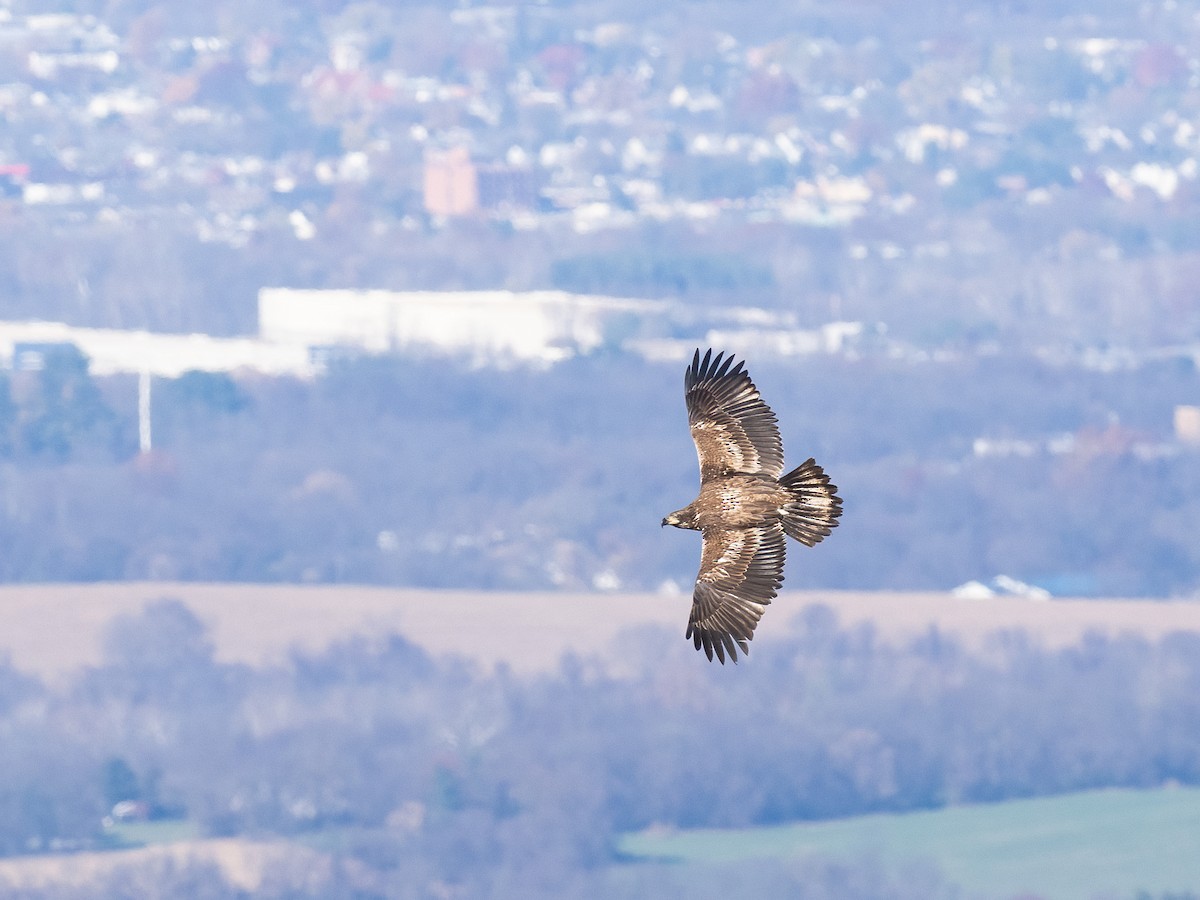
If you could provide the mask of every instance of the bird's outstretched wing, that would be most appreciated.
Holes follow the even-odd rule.
[[[693,601],[686,637],[692,638],[697,649],[703,649],[710,661],[714,653],[723,665],[726,654],[736,663],[738,647],[745,654],[759,620],[781,585],[785,558],[785,540],[782,525],[776,522],[768,525],[737,529],[706,529],[703,533],[702,559],[694,590]]]
[[[734,357],[718,353],[714,358],[710,348],[701,360],[698,348],[685,376],[685,395],[691,433],[697,449],[702,481],[712,477],[730,473],[765,474],[777,479],[783,472],[783,450],[775,414],[764,401],[740,362],[733,366]]]

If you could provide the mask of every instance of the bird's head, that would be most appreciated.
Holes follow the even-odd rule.
[[[679,528],[690,529],[694,529],[697,527],[695,523],[694,512],[689,506],[683,509],[670,513],[662,519],[662,527],[669,525]]]

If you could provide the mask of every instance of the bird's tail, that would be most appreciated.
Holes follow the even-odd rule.
[[[810,458],[798,467],[781,478],[779,483],[789,491],[790,498],[782,510],[782,524],[785,532],[805,545],[813,546],[827,536],[838,523],[838,518],[842,512],[842,500],[837,494],[837,486],[831,483],[829,477],[814,459]]]

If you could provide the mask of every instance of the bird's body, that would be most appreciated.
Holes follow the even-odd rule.
[[[701,484],[699,496],[692,504],[675,514],[681,517],[680,527],[703,531],[707,529],[752,526],[779,512],[790,499],[789,493],[780,487],[777,480],[769,476],[736,473],[715,477]]]
[[[726,654],[736,663],[738,647],[745,653],[759,619],[782,585],[786,534],[811,547],[830,533],[841,513],[841,500],[826,474],[812,459],[783,475],[783,451],[775,416],[760,395],[740,362],[732,367],[733,358],[708,351],[702,360],[698,349],[685,375],[685,391],[690,427],[700,462],[701,486],[697,500],[664,518],[662,524],[701,531],[703,540],[700,569],[696,580],[687,635],[711,659],[714,653],[723,664]]]

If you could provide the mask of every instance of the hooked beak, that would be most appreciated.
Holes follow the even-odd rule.
[[[665,527],[668,523],[668,519],[664,517],[662,520],[660,528],[661,527]]]

